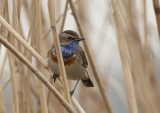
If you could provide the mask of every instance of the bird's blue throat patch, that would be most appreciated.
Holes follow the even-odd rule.
[[[61,48],[63,59],[67,59],[71,57],[78,51],[79,47],[79,41],[72,41],[70,42],[65,45],[61,45]]]

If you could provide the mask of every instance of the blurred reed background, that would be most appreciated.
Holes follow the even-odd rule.
[[[63,113],[68,111],[72,113],[139,113],[160,113],[160,96],[159,87],[160,72],[159,68],[160,64],[160,45],[159,41],[160,29],[160,6],[158,0],[82,0],[54,0],[0,0],[0,113]],[[89,63],[88,72],[95,85],[95,88],[86,88],[80,83],[73,96],[70,100],[70,96],[63,90],[67,88],[66,82],[64,85],[65,78],[55,84],[52,79],[52,74],[47,66],[46,59],[47,52],[55,40],[56,45],[57,35],[64,30],[69,30],[69,29],[77,32],[87,40],[81,45],[86,52]],[[68,81],[70,91],[73,87],[76,81]],[[65,73],[61,62],[62,73]],[[56,93],[57,89],[60,93]]]

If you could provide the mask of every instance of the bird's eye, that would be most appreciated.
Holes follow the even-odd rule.
[[[67,40],[72,40],[72,38],[70,37],[66,37]]]

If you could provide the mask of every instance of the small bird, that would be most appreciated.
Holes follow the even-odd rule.
[[[76,84],[73,90],[71,91],[70,92],[71,95],[73,95],[75,89],[79,81],[80,80],[81,80],[83,84],[87,87],[94,87],[94,85],[90,79],[88,73],[86,69],[88,67],[88,63],[84,52],[80,46],[79,47],[79,42],[86,39],[82,38],[80,38],[78,34],[75,32],[71,30],[67,30],[63,32],[59,35],[59,37],[60,43],[62,55],[64,62],[65,69],[66,71],[67,79],[73,80],[77,80]],[[48,65],[53,73],[54,73],[53,75],[54,83],[56,79],[60,74],[58,64],[57,56],[55,47],[54,44],[48,52],[47,58],[48,60]]]

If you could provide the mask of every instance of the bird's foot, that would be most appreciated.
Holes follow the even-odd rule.
[[[59,77],[59,75],[55,73],[53,74],[54,84],[55,82],[57,77]]]
[[[79,80],[78,79],[72,91],[70,91],[70,96],[72,96],[78,84]]]

